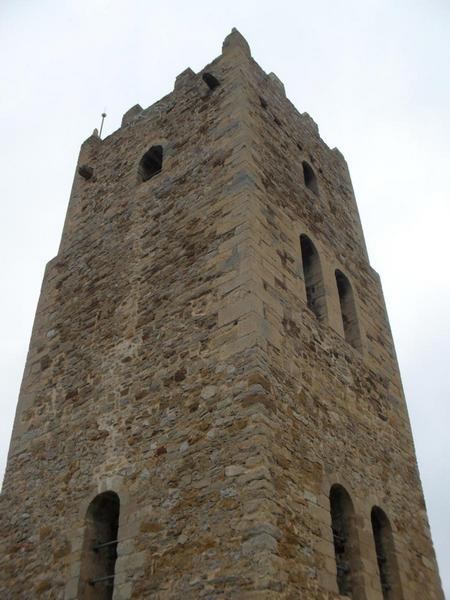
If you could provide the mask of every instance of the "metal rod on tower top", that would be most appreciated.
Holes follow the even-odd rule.
[[[107,115],[104,111],[101,115],[102,117],[101,125],[99,135],[100,139],[101,138],[102,132],[104,121],[104,120]]]

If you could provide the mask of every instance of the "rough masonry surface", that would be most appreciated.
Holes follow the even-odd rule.
[[[129,599],[303,599],[337,600],[347,566],[340,566],[330,506],[331,489],[345,490],[351,500],[351,541],[350,580],[353,600],[443,600],[395,352],[379,279],[369,263],[347,165],[340,152],[325,145],[313,120],[290,103],[277,76],[265,74],[252,58],[246,41],[235,29],[224,41],[222,54],[197,75],[188,69],[176,78],[174,91],[149,108],[133,107],[124,116],[121,128],[102,141],[95,133],[82,144],[59,253],[47,264],[23,379],[0,504],[0,596],[5,600],[100,598]],[[88,506],[103,492],[114,492],[120,500],[113,596],[103,596],[84,576]],[[399,577],[386,588],[375,544],[371,511],[377,506],[389,520]]]

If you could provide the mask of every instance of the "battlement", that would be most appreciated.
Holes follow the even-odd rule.
[[[192,161],[185,154],[196,146],[202,149],[200,156],[207,156],[207,147],[216,144],[211,137],[219,127],[229,119],[230,110],[234,111],[235,126],[247,136],[247,147],[258,144],[256,137],[264,126],[271,132],[267,134],[283,139],[286,150],[285,156],[276,159],[290,161],[292,170],[302,171],[301,161],[308,163],[314,172],[320,188],[318,211],[328,216],[323,222],[322,237],[329,240],[335,229],[350,233],[345,251],[335,250],[345,256],[356,240],[355,255],[359,258],[361,249],[367,260],[366,249],[347,166],[340,152],[329,148],[321,138],[316,124],[307,113],[299,113],[286,97],[283,85],[273,73],[267,75],[252,58],[248,44],[240,33],[234,30],[224,41],[222,54],[196,74],[189,67],[176,78],[173,91],[146,109],[137,104],[124,113],[121,127],[101,141],[94,133],[81,147],[64,235],[62,248],[71,243],[71,231],[84,229],[78,220],[80,206],[91,227],[94,222],[93,216],[86,206],[88,197],[99,193],[98,177],[108,185],[112,176],[119,184],[136,185],[139,160],[152,145],[161,145],[165,164],[158,181],[178,179],[182,176],[180,169],[172,169],[173,161],[192,170]],[[183,139],[186,124],[194,138],[187,144]],[[234,141],[231,128],[228,137],[221,136],[221,143]],[[114,164],[106,162],[114,154],[123,158]],[[128,148],[132,137],[136,152],[133,158]],[[331,183],[337,179],[341,182],[339,188]],[[94,208],[99,202],[91,202],[90,207]],[[320,225],[315,215],[316,226]]]
[[[274,73],[267,74],[252,60],[250,48],[246,40],[238,30],[233,28],[232,32],[226,37],[223,43],[222,52],[219,56],[197,73],[188,67],[175,78],[174,91],[183,90],[196,87],[200,96],[205,96],[205,87],[199,82],[203,81],[209,88],[209,86],[203,75],[213,75],[209,73],[210,69],[226,61],[233,63],[239,62],[242,67],[242,59],[245,58],[260,70],[266,80],[267,84],[271,84],[273,90],[277,89],[282,96],[286,96],[284,85]],[[144,109],[140,104],[136,104],[125,112],[122,119],[121,127],[117,131],[130,124],[136,119],[142,119],[155,114],[161,116],[170,104],[170,101],[173,91]],[[310,124],[311,130],[318,134],[318,125],[307,113],[297,113]],[[96,129],[93,135],[98,137],[98,133]],[[112,132],[106,139],[113,135],[117,132]]]

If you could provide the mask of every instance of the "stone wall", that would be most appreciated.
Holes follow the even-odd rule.
[[[2,541],[0,592],[4,599],[36,598],[74,600],[77,596],[87,507],[97,494],[111,489],[121,497],[114,599],[235,598],[244,599],[285,598],[338,599],[329,499],[330,486],[340,482],[352,498],[360,552],[361,599],[382,600],[370,519],[373,505],[383,508],[393,528],[404,600],[442,598],[393,344],[378,276],[369,265],[347,166],[340,152],[325,146],[312,119],[291,106],[276,75],[266,75],[252,59],[246,41],[235,31],[225,40],[222,55],[197,75],[188,69],[177,78],[174,91],[150,108],[133,107],[124,116],[122,127],[103,141],[94,134],[82,145],[59,253],[47,266],[24,374],[1,501]],[[300,248],[300,234],[308,235],[319,254],[324,283],[325,316],[319,320],[307,307]],[[347,276],[354,290],[362,346],[358,351],[345,341],[334,270],[338,268]],[[163,146],[163,170],[146,182],[138,180],[139,161],[154,144]],[[317,177],[318,194],[305,186],[301,161],[308,161]],[[210,72],[221,84],[212,91],[201,76]]]

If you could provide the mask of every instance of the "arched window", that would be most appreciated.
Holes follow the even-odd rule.
[[[361,568],[353,505],[350,497],[346,490],[341,486],[336,484],[331,487],[330,494],[330,505],[333,539],[335,554],[337,574],[337,582],[339,594],[350,597],[354,600],[360,600],[363,596],[362,579],[360,575]]]
[[[307,302],[308,307],[315,315],[319,319],[323,319],[326,314],[325,293],[319,256],[317,251],[313,243],[306,235],[302,234],[300,237],[301,252],[304,280],[306,290]]]
[[[394,545],[392,531],[390,523],[385,513],[379,507],[373,507],[371,514],[371,520],[378,567],[381,586],[384,600],[403,600],[397,562]]]
[[[161,145],[157,145],[151,147],[143,156],[139,164],[138,171],[138,177],[141,182],[147,181],[148,180],[159,173],[162,168],[163,154],[163,150]]]
[[[318,192],[318,188],[317,179],[315,174],[311,166],[305,161],[302,162],[303,170],[304,180],[306,187],[313,191],[317,196]]]
[[[203,81],[206,83],[210,90],[213,90],[219,86],[220,84],[216,77],[215,77],[210,73],[204,73],[202,76]]]
[[[345,338],[347,342],[357,349],[361,350],[361,339],[359,326],[356,309],[355,301],[353,291],[350,283],[348,279],[340,270],[336,270],[335,273],[337,287],[339,296],[342,319]]]
[[[94,498],[87,510],[78,595],[79,600],[112,600],[113,594],[115,565],[117,556],[117,539],[119,519],[120,501],[116,493],[109,491],[100,494]]]

